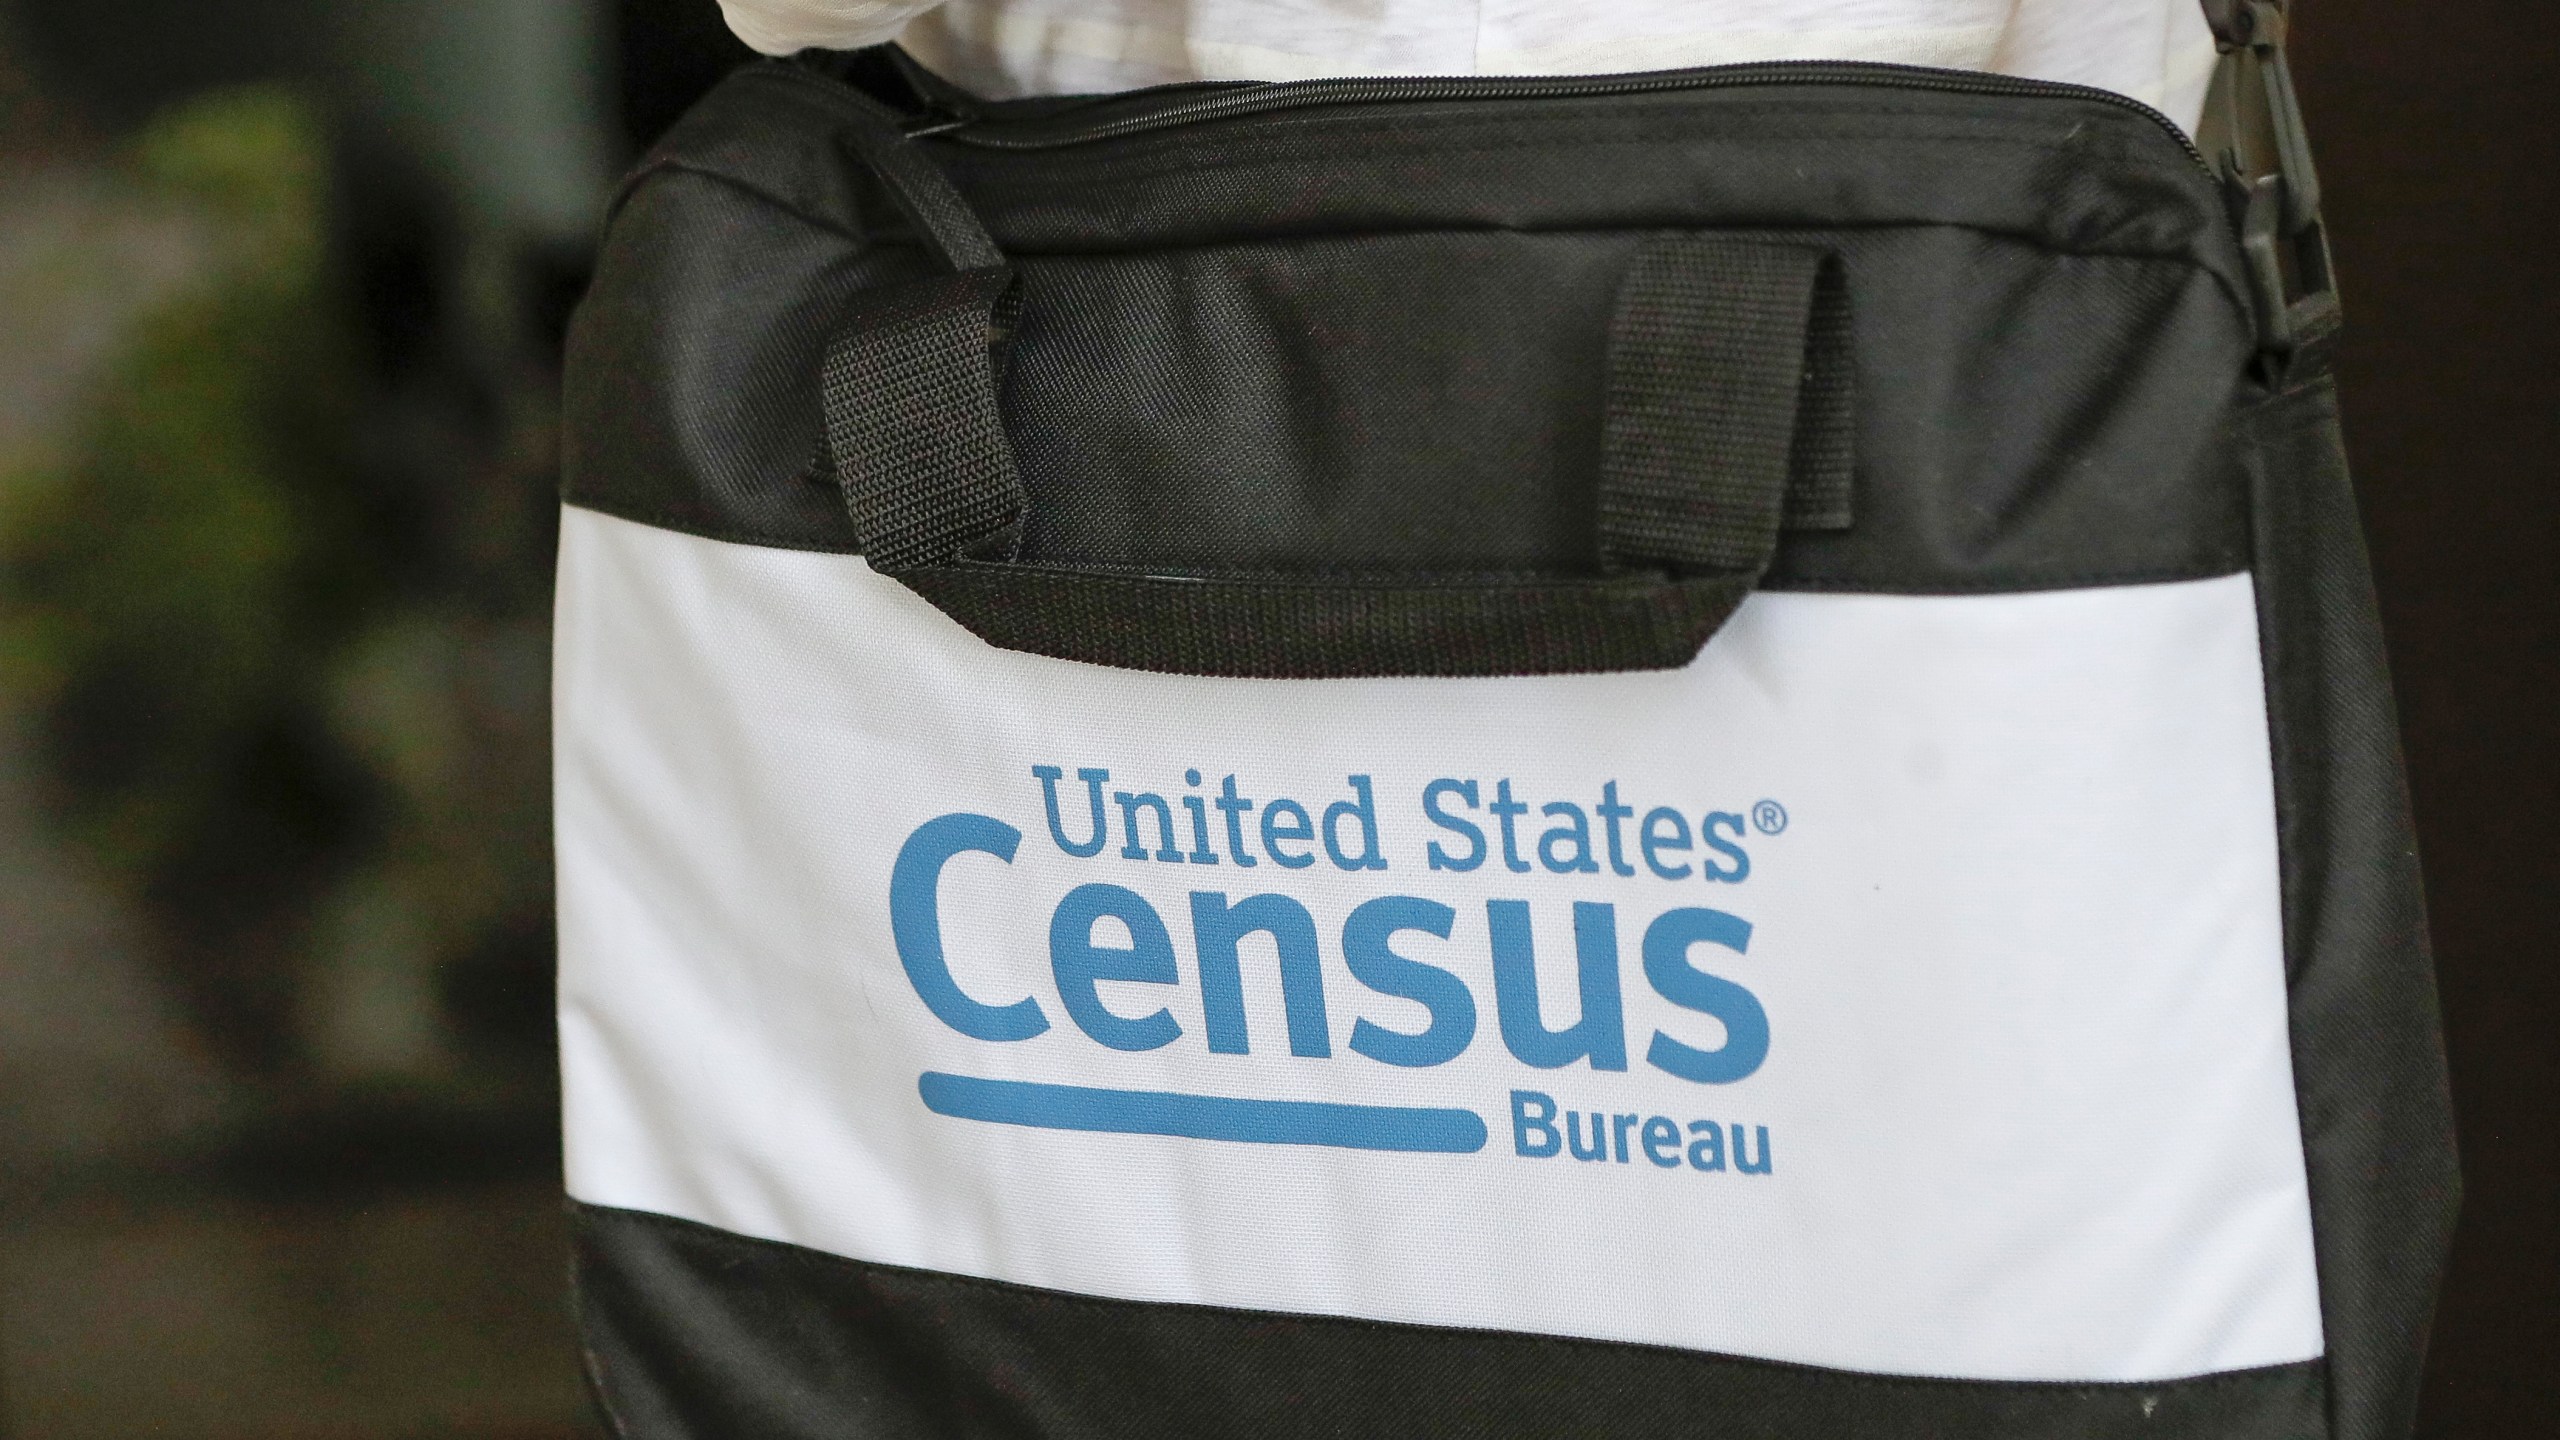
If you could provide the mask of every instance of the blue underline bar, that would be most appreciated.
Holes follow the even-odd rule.
[[[1048,1129],[1153,1135],[1250,1143],[1324,1146],[1365,1150],[1463,1154],[1481,1151],[1489,1136],[1481,1116],[1466,1109],[1356,1105],[1195,1095],[1175,1092],[1133,1091],[968,1077],[926,1071],[918,1080],[921,1099],[932,1112],[957,1118]]]

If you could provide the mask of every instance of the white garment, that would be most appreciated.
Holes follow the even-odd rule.
[[[1286,80],[1357,75],[1610,73],[1785,59],[1862,60],[1984,71],[2102,87],[2153,105],[2193,131],[2216,54],[2197,0],[1622,0],[1606,5],[1580,0],[939,0],[720,0],[732,27],[750,46],[777,55],[808,47],[851,48],[897,38],[934,69],[982,94],[997,96],[1100,92],[1191,80]]]

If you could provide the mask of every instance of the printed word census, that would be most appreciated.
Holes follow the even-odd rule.
[[[1119,833],[1118,860],[1294,870],[1315,864],[1320,854],[1348,873],[1390,869],[1372,778],[1348,776],[1348,795],[1319,809],[1286,798],[1248,799],[1230,776],[1216,794],[1179,796],[1190,825],[1177,826],[1176,806],[1157,793],[1108,792],[1106,771],[1077,770],[1085,805],[1066,806],[1065,771],[1035,767],[1052,841],[1068,856],[1092,860]],[[1437,779],[1424,788],[1421,813],[1451,845],[1430,842],[1425,870],[1471,871],[1492,862],[1525,873],[1531,856],[1555,874],[1636,873],[1738,884],[1751,873],[1740,815],[1712,812],[1693,833],[1681,812],[1662,806],[1637,817],[1608,784],[1590,815],[1568,801],[1538,807],[1557,823],[1526,846],[1517,822],[1529,809],[1505,779],[1487,793],[1475,780]],[[1248,1055],[1259,1038],[1248,1034],[1241,952],[1247,936],[1265,937],[1277,955],[1286,1045],[1293,1057],[1331,1058],[1339,995],[1328,995],[1316,917],[1305,902],[1275,888],[1241,895],[1235,886],[1190,891],[1187,908],[1204,1041],[1209,1054]],[[1585,1062],[1595,1072],[1629,1069],[1621,974],[1620,916],[1614,904],[1576,899],[1570,905],[1579,1016],[1556,1029],[1541,1010],[1530,901],[1498,897],[1483,902],[1494,1017],[1501,1044],[1518,1064],[1547,1071]],[[1336,932],[1345,969],[1366,991],[1415,1005],[1428,1023],[1391,1025],[1357,1014],[1346,1039],[1351,1053],[1393,1067],[1437,1067],[1467,1052],[1479,1036],[1480,997],[1457,972],[1415,956],[1419,937],[1452,938],[1459,912],[1424,895],[1386,893],[1352,905]],[[1134,1016],[1105,1004],[1103,982],[1180,986],[1184,974],[1164,914],[1136,889],[1100,880],[1071,887],[1056,902],[1046,936],[1057,1004],[1080,1032],[1113,1051],[1144,1052],[1176,1044],[1185,1032],[1169,1007]],[[1724,909],[1677,904],[1648,920],[1637,948],[1644,980],[1669,1004],[1718,1022],[1682,1037],[1657,1030],[1645,1039],[1644,1064],[1699,1085],[1728,1085],[1757,1071],[1769,1051],[1769,1018],[1752,990],[1697,963],[1698,952],[1746,955],[1754,928]],[[1023,1041],[1049,1031],[1053,1020],[1039,997],[984,997],[964,992],[945,956],[939,885],[946,867],[965,854],[1013,863],[1023,832],[996,817],[959,812],[926,821],[906,839],[891,873],[890,914],[898,956],[920,1000],[949,1028],[978,1041]],[[1702,842],[1696,867],[1679,857]],[[1110,827],[1106,798],[1124,823]]]

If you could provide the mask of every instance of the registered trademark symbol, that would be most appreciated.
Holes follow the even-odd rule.
[[[1774,836],[1781,833],[1787,828],[1789,821],[1788,811],[1776,801],[1764,799],[1756,804],[1751,811],[1751,822],[1761,833]]]

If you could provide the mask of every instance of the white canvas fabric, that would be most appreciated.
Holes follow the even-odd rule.
[[[1635,0],[1605,5],[1523,0],[985,0],[721,0],[734,31],[758,50],[781,55],[806,47],[851,48],[897,38],[938,71],[989,97],[1098,92],[1193,80],[1289,80],[1359,75],[1571,74],[1650,70],[1786,59],[1856,60],[1975,70],[2109,88],[2154,106],[2193,132],[2216,55],[2196,0]]]
[[[2288,1042],[2267,730],[2250,578],[1981,597],[1761,593],[1682,671],[1499,679],[1254,681],[1134,673],[992,649],[855,557],[726,544],[570,508],[563,519],[556,678],[562,1042],[571,1194],[857,1258],[1098,1295],[1646,1342],[1873,1372],[2009,1380],[2147,1381],[2305,1360],[2323,1348]],[[1270,923],[1233,944],[1232,990],[1216,929]],[[1533,972],[1536,1015],[1496,974]],[[1302,916],[1314,955],[1282,953]]]

